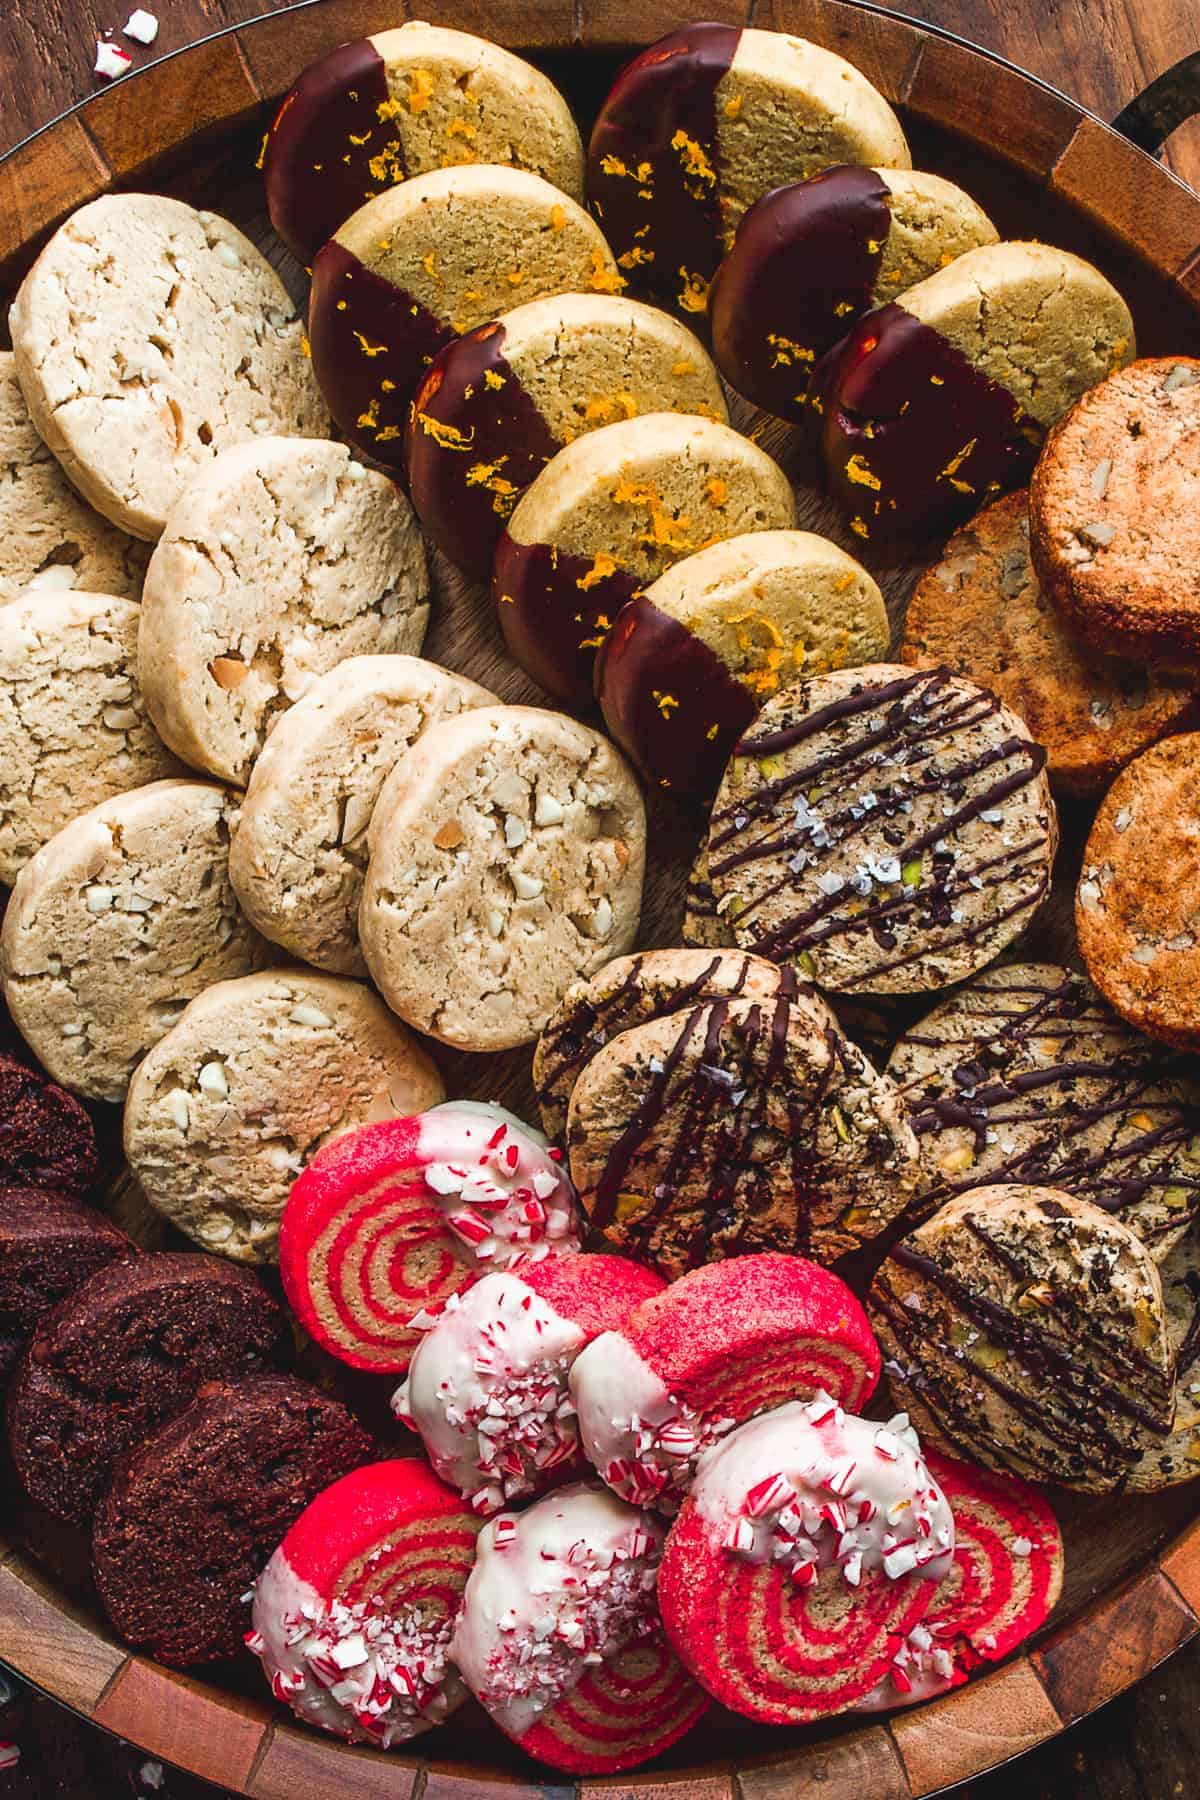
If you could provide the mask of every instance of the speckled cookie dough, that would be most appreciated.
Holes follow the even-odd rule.
[[[1154,1440],[1129,1475],[1127,1487],[1134,1492],[1156,1491],[1200,1476],[1200,1306],[1200,1235],[1194,1230],[1173,1249],[1158,1270],[1162,1281],[1168,1343],[1175,1369],[1175,1410],[1171,1436]]]
[[[301,320],[279,277],[253,245],[227,221],[160,194],[115,193],[83,206],[55,233],[22,284],[9,315],[17,373],[34,424],[80,493],[109,520],[138,537],[155,540],[180,490],[210,459],[233,443],[266,433],[319,437],[330,423],[302,348]]]
[[[72,820],[24,865],[13,889],[0,934],[0,976],[8,1009],[29,1046],[57,1082],[93,1098],[120,1102],[138,1061],[172,1026],[190,999],[215,981],[246,973],[266,961],[266,947],[239,911],[228,878],[228,839],[236,797],[229,790],[199,781],[161,780],[104,802]]]
[[[391,769],[431,723],[466,707],[495,704],[495,696],[476,684],[413,656],[354,656],[317,680],[305,695],[279,719],[253,769],[234,830],[230,854],[230,879],[244,911],[259,931],[306,962],[335,973],[353,975],[367,972],[358,941],[358,910],[368,853],[368,828],[377,799]]]
[[[33,426],[19,386],[12,352],[0,352],[0,605],[28,588],[39,593],[73,588],[132,598],[140,593],[148,551],[143,543],[120,531],[86,504],[64,477],[57,462]]]
[[[130,1086],[124,1114],[124,1152],[150,1203],[202,1247],[242,1262],[263,1263],[277,1258],[279,1222],[291,1186],[312,1155],[343,1132],[371,1121],[417,1113],[444,1100],[442,1081],[427,1055],[370,989],[358,983],[296,969],[278,969],[220,982],[198,995],[139,1065]]]
[[[377,804],[359,923],[361,943],[372,977],[393,1009],[410,1024],[462,1049],[491,1050],[520,1045],[536,1037],[570,983],[630,949],[638,925],[647,833],[641,795],[632,772],[605,738],[564,716],[531,708],[498,706],[471,710],[431,726],[395,768]]]
[[[27,593],[0,608],[0,880],[10,886],[32,853],[82,811],[114,795],[183,771],[151,726],[137,683],[136,661],[139,609],[135,601],[76,590]]]
[[[357,463],[342,444],[272,437],[229,449],[191,483],[171,511],[146,575],[139,646],[139,676],[151,716],[164,739],[191,765],[243,785],[275,719],[320,676],[351,655],[419,651],[429,616],[429,579],[424,547],[409,503],[388,478]]]
[[[680,936],[683,943],[688,947],[718,949],[735,947],[733,930],[717,910],[716,898],[708,874],[708,851],[706,840],[699,848],[688,877]]]

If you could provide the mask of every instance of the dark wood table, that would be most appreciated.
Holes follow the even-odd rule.
[[[909,0],[896,10],[948,27],[1010,58],[1067,91],[1104,117],[1111,117],[1161,71],[1200,46],[1200,0]],[[1115,1800],[1197,1800],[1200,1795],[1200,1644],[1199,1638],[1141,1686],[1020,1764],[960,1790],[970,1800]],[[7,1772],[0,1766],[0,1800],[113,1800],[116,1795],[192,1800],[216,1793],[209,1785],[153,1762],[14,1684],[11,1698],[0,1697],[0,1739],[18,1743],[21,1761]],[[97,85],[92,69],[97,34],[124,23],[136,0],[0,0],[0,153]],[[279,9],[287,0],[143,0],[160,18],[161,30],[153,51],[134,50],[137,63],[187,44],[209,31]],[[1177,131],[1167,151],[1175,171],[1200,188],[1200,120]]]

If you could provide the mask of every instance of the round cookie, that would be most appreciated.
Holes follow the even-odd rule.
[[[708,846],[708,871],[719,909],[742,946],[773,958],[796,960],[821,988],[838,993],[886,994],[931,991],[965,979],[992,959],[1023,930],[1048,890],[1057,837],[1056,815],[1044,769],[1045,755],[1020,720],[983,688],[943,670],[924,672],[884,664],[805,680],[768,702],[734,752],[714,806]]]
[[[293,1183],[313,1154],[342,1133],[370,1121],[420,1112],[444,1100],[443,1082],[428,1057],[370,989],[361,984],[296,968],[267,971],[216,983],[195,997],[136,1069],[125,1104],[123,1150],[150,1204],[204,1248],[245,1263],[270,1262],[277,1257],[279,1221]]]
[[[83,501],[63,475],[55,459],[32,425],[19,385],[12,352],[0,351],[0,605],[28,589],[47,594],[69,588],[135,598],[140,592],[148,552],[139,541],[118,530]]]
[[[620,71],[600,110],[588,147],[587,192],[633,288],[690,314],[705,311],[708,284],[745,210],[768,191],[844,162],[907,168],[911,159],[899,121],[884,99],[855,67],[831,51],[788,34],[705,22],[688,25],[651,44]]]
[[[17,878],[0,933],[0,967],[4,997],[16,1026],[53,1078],[92,1098],[121,1101],[137,1062],[172,1026],[188,1001],[214,981],[245,973],[265,960],[265,947],[238,909],[228,880],[228,841],[234,797],[229,790],[198,781],[162,780],[104,802],[72,820],[26,863]]]
[[[387,477],[354,461],[344,445],[293,438],[269,438],[233,447],[194,478],[172,508],[146,574],[138,652],[139,676],[149,711],[162,736],[190,765],[243,785],[277,715],[306,692],[314,680],[350,655],[420,651],[429,615],[429,580],[424,547],[409,503]]]
[[[884,305],[968,250],[997,241],[997,231],[979,205],[960,188],[939,176],[905,169],[875,169],[845,163],[763,195],[740,220],[732,246],[713,279],[708,305],[714,356],[730,385],[767,411],[796,421],[807,417],[809,377],[818,359],[843,337],[855,319],[870,308]]]
[[[489,577],[496,543],[522,492],[560,448],[599,426],[648,413],[675,412],[728,421],[724,392],[712,361],[691,332],[667,314],[640,303],[601,293],[573,293],[527,302],[455,340],[439,352],[417,390],[406,445],[406,470],[413,501],[428,536],[461,568],[481,581]]]
[[[161,194],[113,193],[82,206],[55,232],[21,285],[9,315],[17,374],[33,423],[76,488],[109,520],[139,538],[156,539],[178,494],[205,464],[229,445],[265,432],[321,437],[329,425],[306,355],[297,311],[277,274],[248,239],[226,220]]]
[[[980,1188],[949,1201],[930,1220],[891,1249],[871,1288],[867,1307],[885,1356],[891,1391],[924,1436],[951,1455],[999,1471],[1095,1494],[1121,1487],[1143,1453],[1170,1434],[1174,1407],[1173,1352],[1167,1336],[1161,1280],[1148,1251],[1126,1226],[1090,1203],[1054,1189],[1013,1185]]]
[[[1157,1491],[1200,1476],[1200,1369],[1196,1368],[1200,1350],[1200,1236],[1194,1228],[1171,1251],[1158,1268],[1162,1282],[1168,1342],[1174,1363],[1175,1385],[1174,1419],[1170,1437],[1154,1440],[1131,1471],[1126,1485],[1134,1492]]]
[[[0,606],[0,765],[5,771],[0,801],[0,881],[11,885],[29,856],[79,813],[119,793],[183,772],[150,723],[137,680],[137,645],[140,610],[136,601],[78,590],[31,592]]]
[[[624,603],[681,559],[720,540],[748,532],[792,528],[796,519],[794,495],[780,467],[751,441],[721,422],[660,412],[604,426],[560,450],[524,492],[497,546],[491,585],[501,630],[511,655],[536,682],[559,700],[590,705],[595,655]]]
[[[428,727],[388,780],[375,812],[359,921],[361,945],[372,977],[390,1006],[412,1026],[459,1048],[483,1051],[514,1047],[536,1038],[572,980],[590,976],[614,955],[629,950],[638,926],[647,836],[642,798],[633,775],[605,738],[565,716],[533,708],[494,706],[469,710]],[[447,939],[447,918],[454,919],[453,945]]]
[[[184,1667],[233,1657],[244,1645],[247,1592],[292,1524],[320,1491],[373,1456],[370,1437],[340,1403],[306,1383],[289,1377],[262,1375],[208,1388],[184,1412],[127,1455],[97,1513],[93,1534],[93,1574],[100,1598],[119,1635],[171,1667]]]
[[[1015,963],[986,971],[945,1000],[901,1037],[886,1068],[906,1100],[931,1181],[919,1200],[924,1215],[957,1192],[1000,1183],[1047,1186],[1070,1193],[1120,1217],[1160,1263],[1200,1214],[1200,1087],[1161,1049],[1128,1029],[1081,974],[1052,964]]]
[[[308,265],[342,222],[380,191],[432,170],[471,163],[508,164],[534,171],[577,199],[582,198],[584,149],[566,101],[543,73],[502,47],[472,34],[415,20],[341,45],[307,67],[279,106],[263,145],[263,178],[272,225],[300,262]]]
[[[50,1081],[40,1069],[0,1052],[0,1189],[32,1188],[73,1197],[82,1197],[97,1176],[98,1158],[95,1130],[90,1117],[78,1100]]]
[[[1200,975],[1197,929],[1200,918],[1200,869],[1197,865],[1194,822],[1200,809],[1200,733],[1169,738],[1147,750],[1119,775],[1098,809],[1087,843],[1076,893],[1075,920],[1080,950],[1092,980],[1119,1014],[1137,1030],[1189,1050],[1200,1046],[1195,996]]]
[[[309,333],[315,374],[339,428],[368,454],[386,463],[400,464],[413,394],[435,354],[448,342],[519,303],[566,291],[618,292],[624,284],[601,230],[576,201],[540,176],[508,165],[447,168],[418,176],[376,196],[344,222],[315,258],[309,312]]]
[[[705,840],[698,851],[688,876],[680,935],[684,944],[690,947],[715,949],[735,946],[732,929],[717,910],[716,896],[708,876],[708,848]]]
[[[472,682],[413,656],[352,656],[321,677],[273,724],[268,741],[253,765],[243,803],[233,827],[229,877],[245,914],[263,935],[314,966],[339,974],[364,975],[366,967],[358,942],[358,911],[368,850],[368,827],[386,776],[431,722],[471,706],[494,704],[495,696]]]
[[[990,689],[1023,720],[1047,754],[1047,773],[1054,787],[1070,797],[1091,798],[1103,791],[1127,761],[1161,736],[1195,722],[1200,705],[1193,681],[1184,676],[1144,670],[1086,651],[1067,629],[1039,582],[1031,562],[1028,496],[1024,489],[995,502],[952,536],[940,559],[921,578],[910,601],[898,657],[903,663],[924,668],[947,666]]]
[[[1200,581],[1180,523],[1193,517],[1197,493],[1196,456],[1200,435],[1200,360],[1189,357],[1144,359],[1110,375],[1059,422],[1046,443],[1030,487],[1030,514],[1033,557],[1047,592],[1068,623],[1095,650],[1158,666],[1200,673]]]
[[[593,1234],[613,1250],[648,1261],[671,1279],[702,1263],[754,1251],[777,1250],[828,1262],[872,1239],[903,1211],[922,1180],[917,1145],[898,1092],[832,1024],[815,1024],[809,1007],[795,1007],[781,993],[772,999],[726,998],[702,1001],[622,1032],[589,1060],[572,1089],[566,1134],[571,1172]]]
[[[28,1187],[4,1187],[0,1189],[0,1383],[7,1380],[34,1328],[50,1309],[102,1267],[134,1254],[134,1246],[105,1216],[66,1196]]]
[[[651,783],[681,790],[714,790],[734,746],[764,701],[797,678],[884,659],[892,637],[883,597],[872,576],[829,540],[803,531],[755,531],[714,544],[677,563],[625,605],[597,655],[595,689],[608,729]]]
[[[814,380],[815,404],[822,415],[822,447],[829,482],[858,536],[922,538],[966,519],[986,501],[1028,480],[1047,430],[1092,386],[1135,354],[1129,307],[1096,268],[1067,252],[1044,244],[1007,241],[970,250],[887,305],[862,317]]]

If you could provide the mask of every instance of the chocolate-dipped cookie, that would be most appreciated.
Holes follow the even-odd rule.
[[[278,107],[263,145],[262,168],[269,212],[275,230],[299,260],[307,265],[340,225],[365,202],[408,178],[442,168],[476,163],[513,165],[537,173],[574,198],[582,199],[584,151],[567,103],[545,75],[501,46],[469,33],[415,20],[341,45],[306,69]]]
[[[838,546],[807,531],[755,531],[715,544],[677,563],[625,605],[597,657],[595,688],[608,729],[652,784],[710,793],[718,783],[732,747],[767,698],[804,675],[876,661],[887,654],[891,632],[883,599],[875,580]]]
[[[1090,1203],[1050,1188],[996,1185],[955,1198],[894,1249],[877,1274],[867,1305],[883,1350],[892,1391],[922,1435],[949,1453],[995,1470],[1090,1492],[1103,1493],[1123,1484],[1144,1453],[1170,1434],[1174,1408],[1173,1360],[1158,1269],[1146,1248],[1124,1224]]]
[[[987,691],[944,670],[918,671],[884,663],[804,680],[768,702],[734,752],[714,806],[708,844],[708,873],[718,908],[741,946],[776,960],[796,960],[824,991],[884,995],[928,991],[965,979],[992,959],[1022,931],[1047,892],[1057,839],[1056,814],[1044,771],[1045,754],[1021,722]]]
[[[1170,1436],[1152,1441],[1130,1474],[1127,1485],[1132,1491],[1156,1491],[1200,1476],[1200,1263],[1200,1233],[1193,1227],[1159,1266],[1163,1292],[1168,1341],[1175,1364],[1175,1414]]]
[[[592,698],[595,654],[624,604],[682,558],[723,539],[749,532],[794,527],[795,501],[785,474],[767,454],[729,426],[703,418],[658,412],[603,427],[561,449],[525,491],[498,543],[491,584],[501,630],[512,657],[556,699],[587,705]]]
[[[988,215],[963,190],[939,176],[903,169],[875,169],[846,163],[763,195],[741,219],[731,248],[713,279],[708,305],[714,354],[723,374],[737,390],[768,411],[791,420],[805,416],[810,376],[815,364],[867,309],[886,304],[966,251],[998,240]]]
[[[411,496],[428,536],[463,570],[482,580],[489,575],[496,543],[521,494],[559,448],[600,426],[647,413],[677,412],[728,421],[724,391],[711,360],[691,332],[663,311],[606,293],[573,293],[527,302],[455,340],[438,353],[416,392],[406,445],[405,462]]]
[[[824,48],[784,33],[707,22],[688,25],[651,44],[620,71],[600,111],[588,149],[587,192],[634,290],[691,314],[705,311],[708,284],[746,208],[769,190],[841,163],[907,167],[911,161],[900,123],[884,99],[854,66]]]
[[[331,412],[344,433],[371,457],[398,466],[413,394],[438,349],[516,303],[570,290],[617,293],[624,284],[600,229],[573,199],[536,174],[504,165],[470,165],[433,171],[386,190],[347,218],[315,258],[309,309],[309,334],[314,371]]]
[[[134,1255],[134,1246],[106,1217],[74,1200],[30,1187],[0,1189],[0,1382],[7,1378],[38,1321],[60,1300],[108,1263]]]

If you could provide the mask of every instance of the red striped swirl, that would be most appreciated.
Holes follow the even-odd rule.
[[[565,1772],[602,1773],[632,1768],[663,1752],[693,1727],[710,1704],[707,1694],[693,1681],[661,1634],[655,1631],[584,1674],[583,1680],[518,1741],[531,1756]]]

